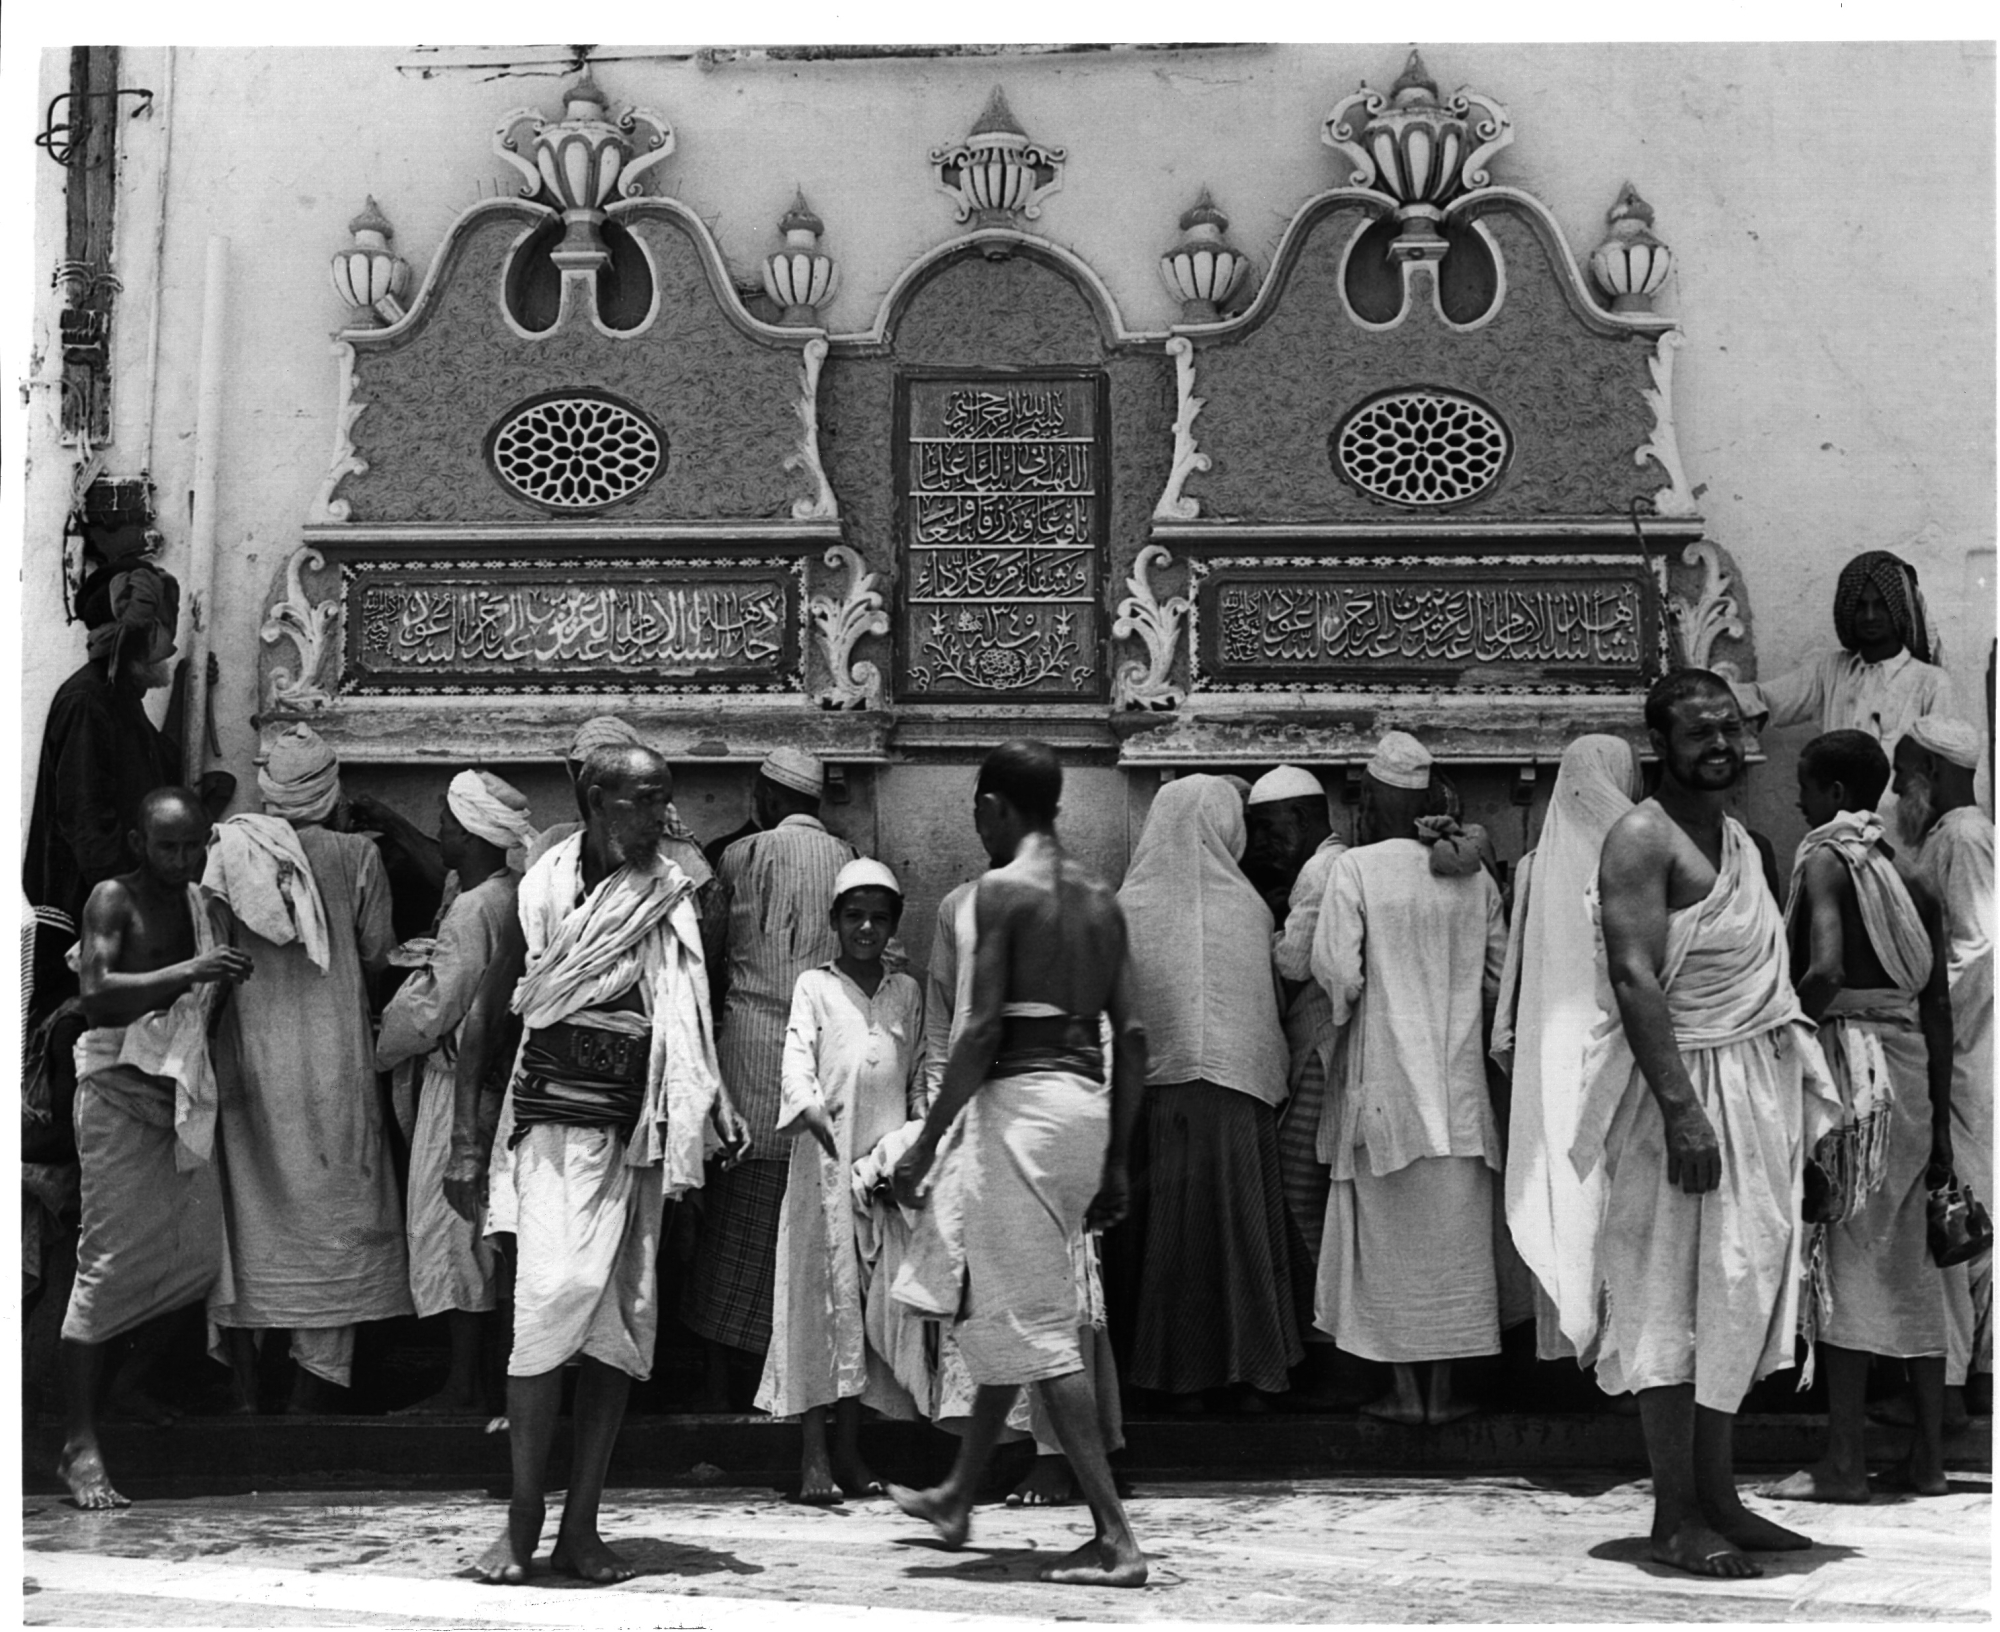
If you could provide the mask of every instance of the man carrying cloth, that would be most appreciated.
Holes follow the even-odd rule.
[[[526,798],[503,780],[485,771],[465,770],[453,778],[441,806],[438,840],[444,863],[457,874],[459,892],[444,912],[427,963],[400,987],[384,1011],[375,1051],[378,1072],[421,1057],[423,1076],[411,1149],[407,1209],[411,1295],[419,1318],[449,1315],[452,1365],[444,1389],[410,1410],[422,1412],[474,1412],[482,1406],[479,1359],[482,1317],[496,1308],[495,1263],[479,1221],[462,1219],[446,1200],[443,1187],[454,1119],[454,1070],[461,1027],[487,970],[516,918],[520,854],[533,837]]]
[[[1896,829],[1905,862],[1914,857],[1917,874],[1944,913],[1953,1044],[1952,1153],[1957,1177],[1989,1208],[1994,1205],[1993,1044],[1994,822],[1975,802],[1975,774],[1986,746],[1979,732],[1964,721],[1931,715],[1915,721],[1893,750]],[[1962,1418],[1972,1375],[1983,1377],[1986,1409],[1990,1410],[1992,1369],[1992,1253],[1944,1271],[1948,1327],[1946,1424]]]
[[[1788,977],[1783,924],[1752,841],[1724,805],[1744,771],[1743,720],[1727,682],[1705,671],[1679,670],[1656,683],[1646,699],[1645,721],[1662,770],[1658,791],[1611,826],[1598,872],[1609,1016],[1588,1042],[1572,1163],[1581,1179],[1603,1164],[1607,1175],[1598,1242],[1599,1331],[1580,1334],[1606,1393],[1636,1392],[1656,1490],[1651,1556],[1695,1575],[1741,1577],[1763,1573],[1742,1551],[1804,1548],[1810,1541],[1746,1510],[1733,1482],[1733,1416],[1754,1380],[1792,1363],[1803,1227],[1800,1223],[1803,1153],[1838,1119],[1838,1097]]]
[[[517,1585],[527,1579],[545,1519],[544,1489],[566,1362],[579,1357],[573,1464],[552,1566],[596,1584],[628,1579],[635,1569],[603,1542],[596,1527],[603,1484],[632,1379],[650,1375],[657,1323],[656,1256],[664,1199],[701,1184],[704,1152],[734,1138],[734,1117],[716,1071],[699,934],[688,877],[658,853],[672,786],[667,764],[648,748],[593,749],[577,778],[587,825],[532,867],[520,886],[518,926],[495,957],[526,1031],[499,1114],[492,1152],[486,1232],[516,1235],[515,1326],[507,1389],[513,1483],[507,1528],[477,1565],[488,1581]],[[477,1002],[461,1041],[447,1198],[464,1219],[476,1214],[480,1087],[497,1037],[499,1015]]]
[[[1864,1450],[1866,1381],[1870,1354],[1905,1359],[1915,1387],[1917,1430],[1901,1482],[1919,1494],[1945,1494],[1942,1430],[1946,1327],[1939,1271],[1928,1256],[1926,1208],[1929,1185],[1945,1182],[1952,1169],[1950,1015],[1938,912],[1926,894],[1920,908],[1892,862],[1875,809],[1891,772],[1886,754],[1865,732],[1836,730],[1808,742],[1798,763],[1799,806],[1813,826],[1800,846],[1792,877],[1787,918],[1800,1005],[1819,1026],[1821,1047],[1846,1106],[1842,1121],[1812,1151],[1808,1206],[1814,1224],[1809,1251],[1804,1335],[1813,1346],[1801,1386],[1808,1384],[1814,1359],[1823,1356],[1828,1376],[1828,1444],[1822,1461],[1760,1492],[1777,1499],[1865,1503],[1870,1498]]]
[[[96,1436],[95,1411],[105,1343],[163,1314],[204,1299],[222,1259],[222,1207],[214,1161],[216,1086],[209,1054],[209,1026],[225,987],[250,975],[251,959],[229,945],[231,921],[225,905],[198,885],[211,825],[194,793],[169,786],[143,796],[129,846],[140,862],[135,870],[96,885],[85,906],[79,965],[82,1001],[90,1027],[78,1041],[75,1122],[82,1173],[82,1217],[76,1275],[62,1332],[69,1425],[58,1473],[82,1509],[129,1505],[109,1482]]]
[[[950,1548],[965,1544],[973,1500],[1019,1387],[1035,1384],[1096,1523],[1096,1535],[1042,1578],[1069,1584],[1138,1586],[1148,1570],[1115,1489],[1079,1344],[1073,1237],[1082,1229],[1114,1226],[1128,1207],[1126,1160],[1144,1074],[1144,1035],[1132,1016],[1124,922],[1112,892],[1066,855],[1053,832],[1061,788],[1061,767],[1047,744],[1016,740],[987,755],[975,789],[975,824],[996,870],[979,879],[975,899],[976,946],[969,1013],[951,1049],[944,1080],[915,1143],[893,1171],[894,1196],[904,1207],[918,1207],[941,1139],[963,1110],[967,1125],[953,1164],[963,1227],[965,1284],[955,1336],[979,1392],[955,1467],[943,1485],[925,1492],[889,1487],[902,1510],[928,1521]],[[1106,1093],[1099,1017],[1108,1013],[1113,1029],[1113,1087]],[[923,1287],[921,1307],[935,1307],[939,1288]]]

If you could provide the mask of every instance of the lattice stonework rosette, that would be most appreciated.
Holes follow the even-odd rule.
[[[1353,486],[1372,497],[1408,507],[1444,507],[1468,502],[1490,491],[1504,472],[1511,450],[1511,437],[1499,417],[1480,403],[1459,394],[1429,387],[1386,392],[1358,406],[1332,436],[1332,457],[1336,471]]]
[[[595,511],[638,494],[658,476],[666,464],[666,438],[644,415],[610,397],[591,393],[573,393],[539,398],[520,407],[496,425],[488,443],[488,457],[498,479],[523,498],[558,512]]]

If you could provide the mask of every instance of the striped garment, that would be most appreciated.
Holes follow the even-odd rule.
[[[697,1336],[730,1347],[761,1354],[771,1341],[776,1280],[776,1242],[789,1175],[789,1160],[747,1160],[729,1170],[712,1163],[700,1195],[693,1260],[680,1301],[680,1318]]]

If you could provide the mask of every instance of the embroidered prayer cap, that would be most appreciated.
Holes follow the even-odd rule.
[[[141,563],[116,571],[101,571],[86,582],[76,608],[87,629],[86,648],[89,658],[115,660],[135,633],[152,634],[153,646],[147,661],[161,661],[172,652],[180,598],[178,581],[167,571],[149,563]]]
[[[605,747],[632,746],[651,747],[636,729],[617,716],[601,715],[585,721],[579,725],[572,739],[567,758],[580,762],[593,750]]]
[[[1366,769],[1375,780],[1388,786],[1414,790],[1430,787],[1432,756],[1415,737],[1403,731],[1391,730],[1382,735]]]
[[[1926,751],[1964,768],[1977,769],[1984,743],[1976,727],[1962,720],[1942,715],[1926,715],[1911,724],[1906,735]]]
[[[764,778],[785,787],[817,797],[824,792],[824,768],[817,757],[801,749],[787,746],[775,749],[760,763],[759,772]]]
[[[1839,575],[1835,594],[1834,625],[1842,647],[1851,651],[1859,647],[1853,624],[1862,592],[1870,585],[1876,588],[1887,606],[1892,623],[1912,656],[1923,662],[1937,662],[1927,609],[1920,591],[1915,568],[1891,552],[1866,551],[1849,561]]]
[[[904,894],[895,875],[885,864],[871,858],[858,858],[844,865],[837,874],[834,887],[834,898],[836,902],[849,891],[862,888],[879,888],[887,890],[901,899]]]
[[[321,821],[331,814],[339,798],[339,764],[334,752],[308,725],[295,724],[278,736],[257,779],[266,813],[295,821]]]
[[[465,830],[505,851],[526,845],[534,835],[527,798],[503,779],[481,770],[469,769],[455,775],[447,790],[447,806]]]
[[[1325,788],[1309,770],[1287,764],[1279,766],[1258,779],[1250,788],[1247,800],[1248,806],[1310,798],[1325,799]]]

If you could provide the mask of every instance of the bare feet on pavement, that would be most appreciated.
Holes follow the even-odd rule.
[[[94,1445],[72,1448],[65,1448],[56,1473],[64,1481],[77,1507],[85,1510],[102,1511],[130,1506],[130,1500],[112,1488],[99,1449]]]
[[[1942,1470],[1920,1474],[1915,1471],[1912,1459],[1906,1458],[1878,1476],[1878,1481],[1885,1490],[1924,1496],[1942,1496],[1950,1493],[1948,1481]]]
[[[1734,1545],[1747,1551],[1791,1551],[1809,1549],[1813,1544],[1809,1537],[1789,1529],[1744,1507],[1738,1502],[1730,1508],[1704,1507],[1704,1513],[1713,1529]]]
[[[946,1548],[954,1550],[964,1546],[970,1534],[970,1504],[950,1501],[938,1490],[916,1490],[891,1483],[886,1488],[886,1493],[905,1514],[921,1519],[930,1524]]]
[[[1039,1574],[1042,1580],[1057,1584],[1131,1588],[1144,1585],[1148,1577],[1148,1564],[1135,1544],[1120,1549],[1101,1537],[1094,1537]]]
[[[864,1460],[857,1456],[843,1465],[835,1466],[834,1478],[840,1490],[849,1498],[860,1499],[883,1495],[884,1485]]]
[[[1072,1505],[1078,1500],[1076,1487],[1066,1457],[1038,1455],[1027,1475],[1005,1499],[1005,1505],[1012,1507],[1043,1507]]]
[[[802,1462],[800,1490],[794,1500],[799,1504],[813,1506],[831,1506],[839,1504],[843,1499],[841,1491],[836,1484],[829,1461],[822,1446],[820,1454],[815,1456],[809,1452]]]
[[[1846,1504],[1866,1504],[1871,1498],[1866,1474],[1851,1475],[1832,1468],[1822,1462],[1771,1484],[1758,1487],[1757,1494],[1768,1499]]]
[[[559,1536],[551,1556],[551,1567],[557,1572],[597,1585],[608,1585],[632,1579],[638,1574],[638,1569],[609,1546],[595,1532],[575,1537]]]
[[[476,1562],[475,1568],[481,1579],[491,1584],[518,1585],[527,1581],[531,1568],[531,1559],[523,1559],[516,1554],[509,1529],[504,1529],[501,1535]]]
[[[1413,1426],[1423,1425],[1426,1419],[1422,1403],[1402,1398],[1395,1391],[1360,1406],[1360,1413],[1382,1420]]]
[[[1700,1576],[1724,1578],[1746,1578],[1762,1576],[1761,1568],[1724,1537],[1702,1525],[1690,1523],[1684,1525],[1667,1538],[1654,1538],[1651,1543],[1651,1555],[1655,1561]]]

